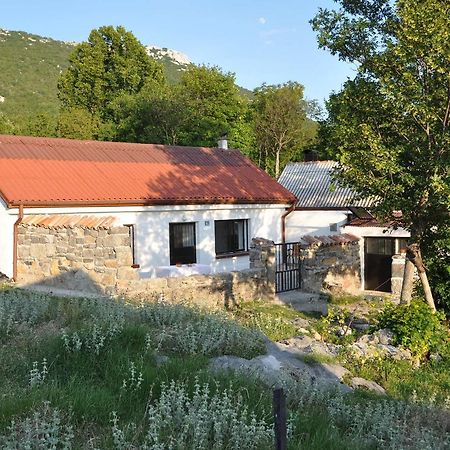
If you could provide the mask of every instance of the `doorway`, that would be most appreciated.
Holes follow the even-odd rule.
[[[395,253],[396,249],[396,238],[368,237],[364,239],[365,243],[364,254],[364,267],[365,289],[370,290],[386,292],[391,292],[392,261],[392,257]]]

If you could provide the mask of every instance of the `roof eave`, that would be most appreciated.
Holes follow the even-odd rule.
[[[94,200],[84,201],[80,200],[74,201],[59,200],[51,201],[39,201],[35,200],[25,201],[18,201],[6,202],[8,208],[18,208],[22,205],[28,208],[47,208],[70,207],[99,207],[136,206],[152,206],[175,205],[194,205],[234,204],[279,204],[281,205],[292,204],[293,199],[248,199],[231,198],[227,199],[150,199],[129,199],[103,200]]]

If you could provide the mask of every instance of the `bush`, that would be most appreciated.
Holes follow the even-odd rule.
[[[444,347],[448,340],[448,331],[444,323],[445,316],[443,312],[437,312],[434,314],[427,304],[422,299],[416,299],[411,302],[411,305],[396,305],[388,304],[378,316],[378,328],[388,328],[392,330],[394,334],[394,343],[408,349],[418,357],[423,358],[433,351],[443,351]]]

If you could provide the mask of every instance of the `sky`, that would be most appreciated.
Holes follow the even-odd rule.
[[[122,25],[136,36],[143,44],[169,48],[184,52],[193,63],[215,65],[234,73],[238,84],[251,90],[263,83],[277,84],[296,80],[305,86],[305,94],[308,99],[317,99],[321,105],[332,91],[339,91],[344,82],[355,75],[355,67],[340,61],[326,51],[318,49],[316,37],[309,23],[320,7],[331,8],[335,5],[332,0],[125,0],[0,0],[0,28],[17,31],[23,31],[59,40],[80,42],[87,39],[90,31],[104,25]]]

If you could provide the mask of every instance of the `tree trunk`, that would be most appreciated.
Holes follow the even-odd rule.
[[[411,301],[414,284],[414,265],[412,261],[407,257],[405,263],[403,279],[402,286],[400,301],[401,304],[409,305]]]
[[[427,302],[431,309],[432,309],[435,313],[436,309],[432,293],[429,285],[425,267],[422,258],[419,244],[413,243],[407,247],[407,257],[414,265],[417,269],[423,287],[425,298]]]
[[[276,153],[275,171],[275,178],[278,179],[280,170],[280,151],[279,149]]]

